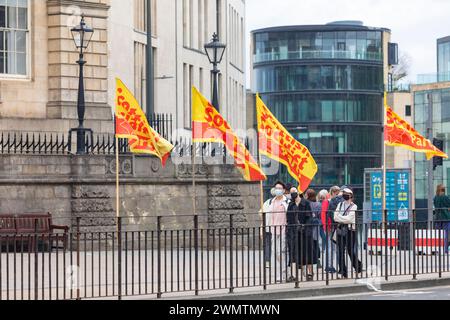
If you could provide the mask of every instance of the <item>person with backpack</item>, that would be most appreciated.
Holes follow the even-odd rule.
[[[338,224],[333,237],[334,237],[338,247],[339,273],[343,278],[348,278],[348,269],[346,263],[346,256],[348,253],[353,267],[358,274],[362,272],[362,263],[359,261],[357,253],[355,249],[357,241],[356,220],[356,213],[358,209],[357,205],[353,201],[354,197],[352,189],[346,188],[342,190],[342,196],[345,201],[339,204],[334,215],[334,221]]]

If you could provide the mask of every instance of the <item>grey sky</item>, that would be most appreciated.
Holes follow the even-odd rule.
[[[450,0],[305,0],[246,0],[246,7],[247,31],[265,27],[285,25],[324,24],[339,20],[361,20],[367,26],[388,28],[392,30],[392,42],[398,43],[400,52],[404,51],[410,55],[412,59],[410,80],[414,82],[417,74],[432,73],[437,72],[436,39],[450,35]]]

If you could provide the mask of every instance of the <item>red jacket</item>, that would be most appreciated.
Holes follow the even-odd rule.
[[[329,206],[329,200],[325,200],[322,204],[322,212],[321,214],[322,224],[325,232],[331,232],[332,228],[332,223],[331,218],[330,220],[329,218],[327,222],[327,214]]]

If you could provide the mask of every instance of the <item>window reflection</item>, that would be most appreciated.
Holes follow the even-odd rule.
[[[288,31],[286,32],[255,33],[254,38],[254,47],[255,63],[266,61],[293,59],[348,59],[383,61],[382,46],[382,31],[367,31],[319,32],[304,32]]]
[[[316,66],[304,65],[302,66],[275,66],[259,67],[254,70],[257,81],[257,91],[262,92],[288,91],[311,90],[362,90],[383,91],[383,68],[380,66],[358,66],[354,65],[348,66],[343,65],[331,66]]]
[[[267,95],[261,95],[263,99],[269,107],[274,115],[283,123],[288,124],[292,123],[323,122],[367,122],[382,123],[382,97],[378,95],[335,94],[290,94],[286,95],[271,94]]]

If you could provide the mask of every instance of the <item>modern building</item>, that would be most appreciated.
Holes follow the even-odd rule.
[[[245,0],[88,0],[80,1],[48,0],[20,0],[15,1],[0,1],[0,32],[2,47],[0,58],[0,130],[7,131],[25,130],[66,132],[78,124],[76,107],[78,83],[78,54],[72,39],[70,28],[79,23],[82,13],[86,18],[86,23],[96,30],[85,56],[86,120],[85,126],[99,133],[113,132],[112,116],[115,88],[115,77],[120,77],[134,93],[145,110],[147,104],[146,89],[147,4],[151,3],[152,40],[154,75],[154,112],[172,114],[175,118],[174,128],[191,128],[190,88],[194,84],[210,99],[212,85],[210,71],[212,67],[203,49],[204,44],[211,41],[214,32],[218,32],[220,40],[228,45],[220,68],[222,72],[219,81],[221,110],[235,128],[245,128],[245,48]]]
[[[312,185],[315,189],[328,188],[333,185],[351,185],[355,190],[358,199],[362,199],[363,191],[364,169],[380,167],[382,162],[383,94],[388,85],[390,66],[397,63],[398,53],[397,46],[390,43],[390,29],[365,27],[362,22],[345,21],[322,25],[275,27],[252,31],[252,91],[258,92],[276,116],[296,138],[307,146],[317,160],[319,171]],[[286,170],[282,168],[278,175],[270,178],[269,184],[278,178],[287,181],[291,179]]]
[[[417,85],[412,86],[412,92],[414,100],[414,123],[416,130],[428,138],[429,132],[429,120],[432,113],[433,122],[432,131],[433,139],[439,139],[444,141],[444,146],[443,151],[449,154],[450,150],[450,82],[441,82],[437,83]],[[434,184],[431,191],[428,186],[428,175],[430,162],[426,158],[424,154],[417,153],[415,156],[415,178],[416,208],[420,209],[427,208],[427,202],[429,197],[434,195],[436,188],[438,184],[443,184],[447,187],[450,187],[450,160],[443,160],[443,166],[439,166],[433,171],[434,179]]]
[[[450,36],[443,38],[437,40],[438,64],[438,74],[439,78],[438,81],[450,81]]]

